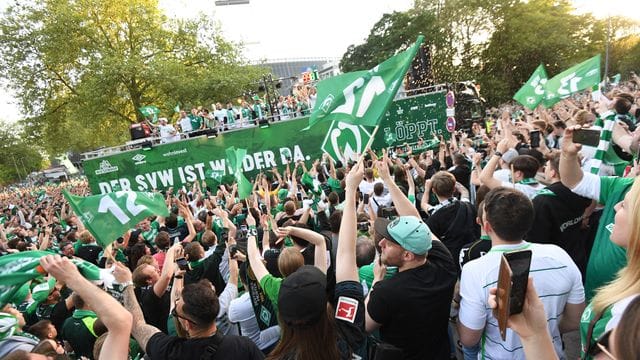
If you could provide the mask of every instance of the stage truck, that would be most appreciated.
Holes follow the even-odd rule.
[[[294,119],[268,122],[268,127],[256,126],[226,131],[213,136],[204,135],[162,144],[155,139],[140,139],[122,146],[83,153],[83,168],[93,195],[121,190],[145,191],[162,190],[172,187],[176,189],[194,182],[205,180],[211,187],[221,182],[232,180],[226,159],[225,149],[232,147],[248,149],[242,165],[245,175],[250,179],[260,172],[268,172],[274,167],[283,168],[288,161],[306,161],[308,166],[325,152],[336,160],[352,159],[363,150],[371,137],[374,128],[339,122],[320,122],[308,130],[303,130],[308,124],[308,117],[299,117]],[[384,148],[396,148],[406,143],[413,147],[437,146],[437,140],[441,135],[448,139],[455,128],[466,127],[470,121],[480,120],[483,113],[478,97],[460,96],[464,100],[456,102],[457,85],[437,85],[428,88],[426,92],[413,96],[399,97],[392,104],[383,119],[372,143],[372,150],[378,151]],[[468,112],[470,106],[477,110]],[[456,107],[465,110],[458,113]]]

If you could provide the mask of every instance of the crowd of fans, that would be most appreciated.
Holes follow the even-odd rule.
[[[563,333],[580,330],[582,358],[637,359],[640,349],[637,333],[640,329],[640,186],[638,161],[640,82],[622,83],[597,100],[590,92],[574,95],[550,109],[529,110],[513,107],[489,110],[487,118],[441,142],[437,150],[396,149],[394,153],[368,151],[358,162],[336,162],[326,155],[310,163],[298,162],[256,177],[250,197],[240,200],[234,183],[214,188],[198,182],[176,192],[170,188],[164,191],[169,217],[151,216],[113,242],[111,249],[99,246],[60,194],[63,187],[78,195],[88,195],[87,183],[79,180],[48,187],[14,189],[1,194],[0,251],[3,255],[39,249],[51,252],[40,261],[48,277],[37,297],[33,287],[15,297],[0,313],[0,358],[25,359],[35,353],[57,358],[122,359],[147,357],[153,359],[454,359],[564,359]],[[496,288],[501,254],[526,249],[532,252],[529,283],[522,314],[510,316],[505,339],[501,338],[493,312],[497,305]],[[611,149],[628,165],[621,168],[604,160],[593,172],[598,150],[573,142],[577,130],[584,126],[611,132]],[[76,257],[105,268],[100,288],[84,279],[69,259]],[[291,102],[281,98],[282,117]],[[606,129],[600,125],[613,118],[613,127]]]
[[[238,107],[231,102],[214,104],[211,109],[201,106],[192,108],[189,112],[182,110],[177,112],[177,119],[172,123],[167,118],[161,117],[156,125],[149,119],[144,119],[142,125],[147,136],[154,134],[162,139],[162,142],[170,142],[180,139],[180,134],[187,135],[195,131],[214,130],[218,132],[257,126],[263,121],[271,122],[291,119],[310,115],[311,111],[315,105],[317,94],[316,88],[312,86],[299,84],[292,89],[291,95],[285,96],[279,96],[270,104],[265,102],[257,95],[241,101]]]

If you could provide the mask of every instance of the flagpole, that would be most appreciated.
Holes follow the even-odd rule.
[[[376,135],[379,128],[379,124],[378,126],[377,124],[372,132],[370,137],[363,151],[358,160],[358,163],[363,160],[366,153],[372,144],[374,140]]]

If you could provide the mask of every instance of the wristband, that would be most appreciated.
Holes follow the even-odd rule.
[[[499,151],[495,151],[494,154],[494,156],[497,156],[502,157],[503,154],[500,152]]]
[[[257,229],[255,225],[250,225],[248,228],[247,236],[252,236],[257,237],[258,231],[257,233]]]
[[[127,287],[132,286],[134,285],[132,281],[127,281],[127,282],[120,284],[119,283],[120,292],[124,292],[125,291]]]
[[[174,278],[177,279],[183,279],[184,276],[182,275],[175,275]]]

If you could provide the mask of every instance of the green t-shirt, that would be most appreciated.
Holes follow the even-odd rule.
[[[189,117],[191,122],[192,128],[194,131],[199,129],[201,127],[203,119],[202,118],[202,117],[191,115]]]
[[[334,192],[339,193],[343,192],[343,189],[341,188],[340,181],[332,177],[328,177],[330,178],[327,181],[327,185],[330,187],[331,191],[336,191]]]
[[[372,262],[371,264],[362,266],[358,270],[359,279],[361,284],[366,285],[369,290],[371,289],[374,277],[374,273],[373,271],[374,265]],[[390,278],[397,273],[397,267],[393,266],[389,266],[391,267],[387,267],[387,271],[385,275],[385,280]]]
[[[586,307],[582,315],[580,322],[581,350],[581,359],[594,359],[590,356],[583,357],[590,347],[597,342],[600,337],[606,332],[607,327],[612,328],[616,326],[621,319],[622,315],[630,302],[634,300],[639,295],[635,294],[621,300],[606,308],[598,321],[594,325],[591,340],[587,345],[587,337],[589,329],[591,323],[598,314],[593,311],[593,304],[591,303]]]
[[[622,200],[632,184],[634,180],[633,178],[609,177],[600,177],[600,193],[599,202],[605,205],[599,224],[590,257],[588,263],[586,272],[585,293],[587,301],[590,301],[595,293],[596,289],[600,287],[614,279],[617,272],[627,264],[626,250],[610,240],[610,237],[613,226],[615,214],[615,205]]]
[[[274,306],[274,310],[277,311],[278,301],[278,297],[280,288],[283,278],[274,277],[270,274],[268,274],[260,280],[260,285],[267,296]]]
[[[151,245],[155,245],[155,239],[159,231],[159,226],[158,222],[154,220],[150,225],[150,230],[148,231],[144,231],[141,233],[144,239],[150,243]]]

